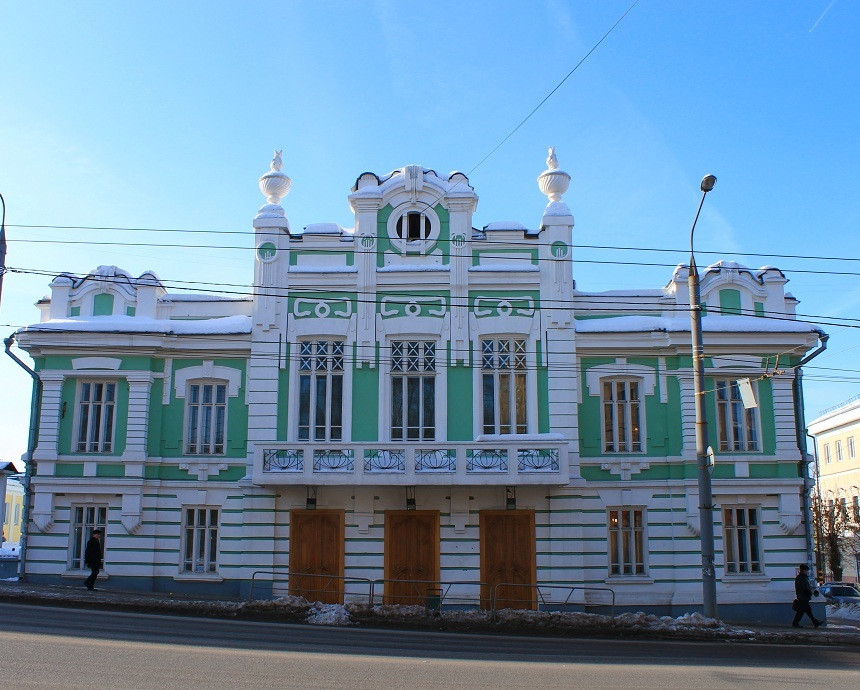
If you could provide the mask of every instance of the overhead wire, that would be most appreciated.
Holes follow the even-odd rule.
[[[316,296],[322,291],[318,287],[274,286],[265,286],[254,284],[199,281],[165,280],[160,283],[166,287],[174,287],[192,292],[201,292],[240,296],[246,298],[269,295],[276,297]],[[620,313],[633,316],[658,317],[654,312],[666,312],[689,313],[689,307],[681,305],[661,305],[657,302],[637,308],[620,304],[616,299],[603,302],[587,298],[560,300],[538,297],[536,308],[546,311],[574,309],[579,312]],[[385,297],[398,306],[410,304],[410,298],[427,298],[427,291],[391,288],[388,292],[328,289],[323,291],[328,295],[344,295],[343,299],[358,303],[378,304],[378,297]],[[745,309],[739,309],[740,315],[796,323],[806,323],[813,326],[823,325],[850,328],[860,328],[860,319],[822,315],[797,314],[799,319],[783,313],[766,311],[759,313]],[[56,277],[62,275],[74,275],[68,272],[10,267],[9,272]],[[101,282],[129,284],[129,279],[124,276],[105,276],[89,275],[77,280],[90,280]],[[460,304],[455,297],[447,296],[449,307],[467,307],[471,298],[467,296]],[[582,306],[583,299],[594,304],[615,305],[611,306]],[[529,299],[529,295],[511,295],[515,298]],[[523,287],[522,292],[528,292],[529,288]],[[399,303],[397,297],[402,297],[404,301]],[[814,323],[805,319],[815,319]],[[637,310],[639,314],[630,314]]]

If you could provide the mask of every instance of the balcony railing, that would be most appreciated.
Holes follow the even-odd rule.
[[[271,442],[258,444],[255,451],[254,482],[258,484],[310,484],[314,485],[375,484],[407,485],[424,484],[493,484],[500,485],[545,484],[566,484],[570,478],[567,440],[520,440],[514,437],[510,440],[499,437],[492,441],[446,442],[412,444],[400,443],[336,443],[320,444],[296,442]]]

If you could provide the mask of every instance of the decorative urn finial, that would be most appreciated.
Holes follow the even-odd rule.
[[[555,153],[555,147],[549,147],[546,162],[548,169],[541,173],[537,179],[539,187],[542,193],[548,196],[550,202],[560,202],[563,194],[568,190],[571,179],[570,175],[565,172],[558,169],[558,160]]]
[[[292,182],[291,178],[282,172],[282,150],[276,150],[270,165],[270,171],[259,178],[259,184],[260,190],[267,199],[268,203],[272,205],[279,205],[282,198],[286,196],[290,189]]]

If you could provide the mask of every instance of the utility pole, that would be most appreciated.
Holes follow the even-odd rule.
[[[693,245],[694,231],[707,193],[712,190],[716,182],[716,176],[708,175],[701,182],[702,197],[690,231],[690,256],[688,280],[690,301],[692,352],[693,362],[697,469],[698,473],[699,513],[702,568],[703,610],[705,617],[718,618],[717,609],[714,547],[713,502],[711,479],[713,451],[708,451],[707,443],[708,434],[705,404],[703,336],[699,276],[694,256]]]

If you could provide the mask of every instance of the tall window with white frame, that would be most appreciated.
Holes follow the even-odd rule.
[[[110,453],[113,447],[117,385],[116,381],[80,381],[78,388],[78,402],[77,437],[76,452],[99,453]]]
[[[850,435],[847,440],[849,458],[852,459],[855,457],[855,452],[854,437]]]
[[[725,568],[726,573],[731,575],[744,574],[762,574],[761,538],[760,529],[760,508],[747,506],[723,507],[724,552]]]
[[[391,345],[391,417],[390,432],[391,440],[430,441],[435,439],[435,399],[436,343],[429,341],[393,341]]]
[[[300,342],[299,375],[299,394],[297,438],[301,441],[341,441],[343,437],[343,399],[344,342],[335,340],[318,340]]]
[[[483,434],[527,434],[527,372],[526,343],[525,339],[509,338],[498,338],[481,340],[482,362],[482,400]]]
[[[835,445],[835,453],[837,462],[842,462],[843,458],[842,449],[842,444],[841,440],[836,440]]]
[[[203,574],[217,572],[218,540],[218,526],[219,510],[210,506],[184,507],[182,528],[183,535],[181,572]]]
[[[830,464],[831,462],[831,457],[830,448],[829,444],[824,444],[823,448],[824,454],[825,464]]]
[[[643,451],[641,427],[641,382],[637,379],[609,379],[602,382],[603,408],[604,452],[611,453],[638,453]]]
[[[755,451],[759,450],[757,425],[755,408],[745,409],[742,400],[737,380],[727,379],[716,379],[715,384],[717,407],[718,437],[720,451]]]
[[[219,381],[194,381],[189,383],[186,399],[187,412],[185,453],[201,455],[221,455],[225,453],[226,420],[227,412],[227,383]]]
[[[645,536],[643,510],[638,508],[612,508],[608,512],[609,548],[609,576],[640,576],[646,574],[645,555]]]
[[[104,553],[106,541],[107,505],[89,504],[91,505],[73,505],[71,509],[71,526],[69,564],[70,569],[85,569],[84,559],[86,544],[92,535],[93,530],[97,528],[102,531],[102,548]]]

